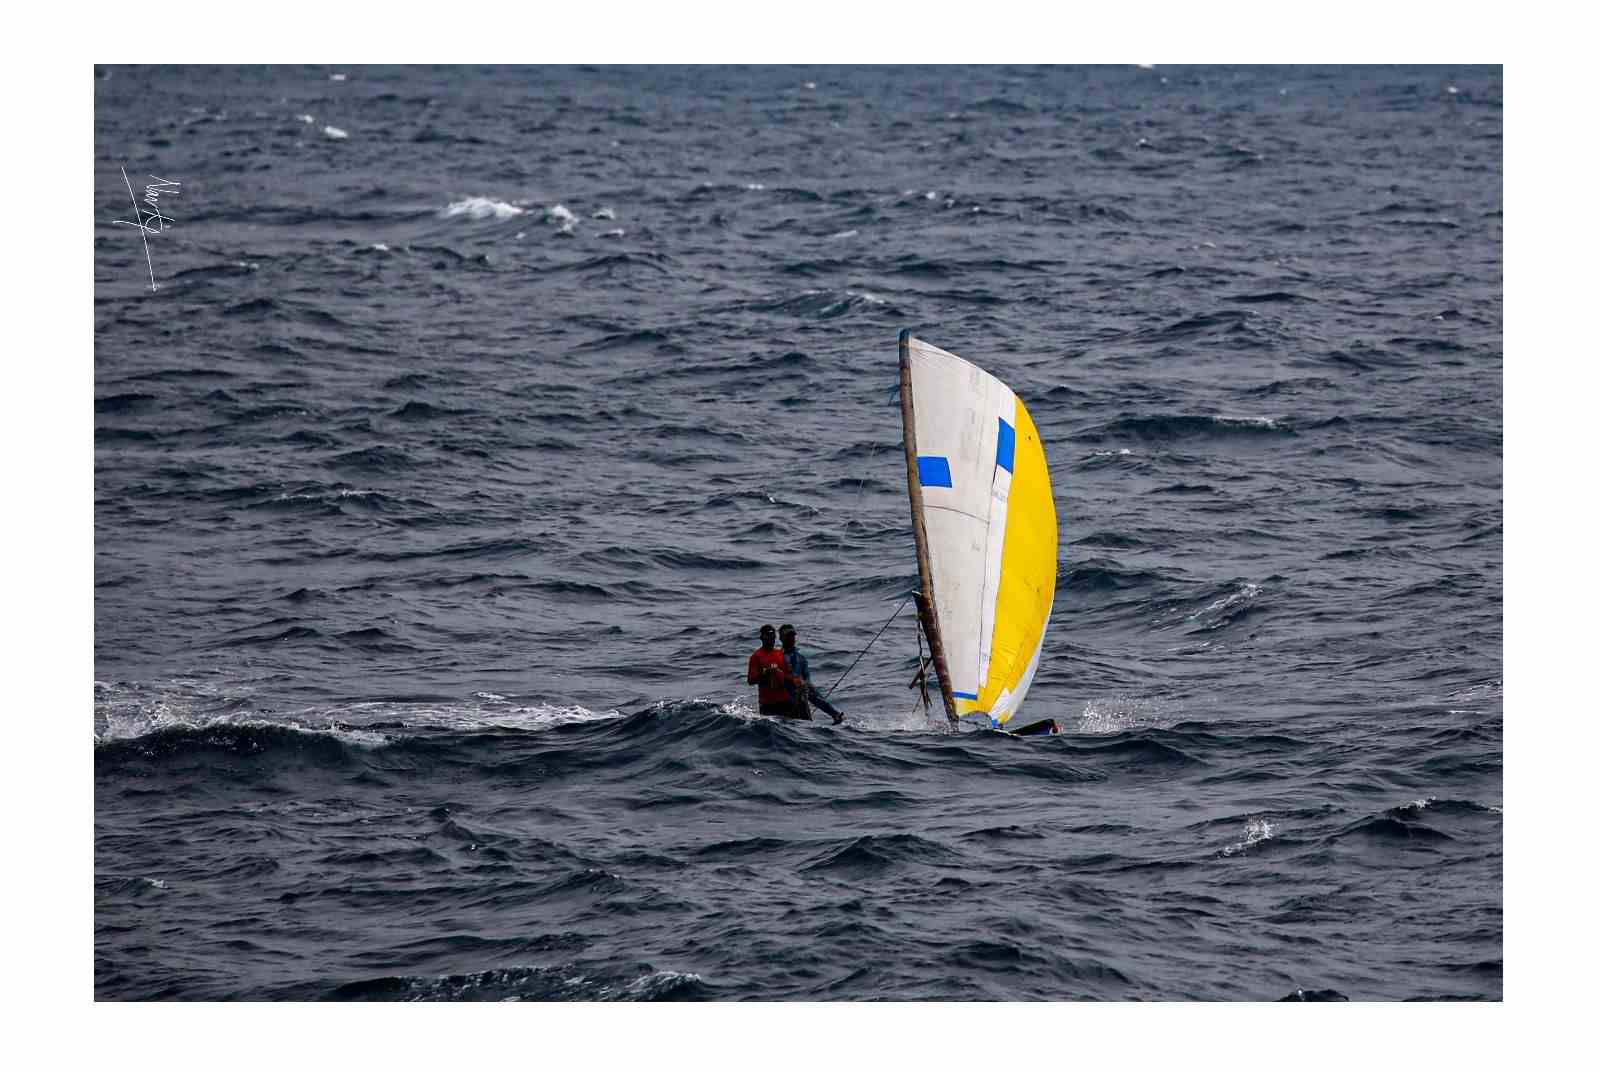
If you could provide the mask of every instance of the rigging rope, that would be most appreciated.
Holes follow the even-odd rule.
[[[930,661],[924,655],[921,625],[919,620],[917,633],[919,669],[907,688],[914,688],[921,684],[920,694],[925,712],[930,707],[930,700],[926,677],[926,671]]]
[[[852,663],[824,694],[824,699],[830,698],[833,692],[883,633],[911,600],[907,599],[902,601],[899,607]]]
[[[858,488],[858,495],[856,503],[857,510],[859,505],[862,494],[864,491],[864,485],[867,474],[864,473]],[[867,466],[870,467],[870,462],[879,442],[874,441],[867,460]]]

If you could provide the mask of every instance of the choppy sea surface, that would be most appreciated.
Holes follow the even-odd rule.
[[[94,980],[97,999],[1500,999],[1502,987],[1502,76],[1499,68],[568,68],[99,68],[95,69],[95,383]],[[793,621],[822,686],[836,682],[917,583],[898,416],[896,333],[903,328],[992,369],[1025,400],[1044,437],[1062,525],[1060,575],[1044,661],[1021,717],[1060,720],[1061,737],[946,736],[912,698],[916,623],[905,610],[835,691],[844,727],[759,720],[742,673],[760,623]],[[123,226],[154,184],[161,233]]]

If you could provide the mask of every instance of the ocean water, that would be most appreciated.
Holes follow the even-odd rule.
[[[94,980],[97,999],[1065,1000],[1501,998],[1502,984],[1502,78],[1500,68],[99,68],[95,69],[95,387]],[[836,690],[844,727],[759,720],[742,675],[760,623],[793,621],[823,688],[838,680],[916,583],[896,392],[900,328],[988,367],[1024,398],[1045,439],[1062,527],[1060,575],[1044,661],[1021,718],[1055,716],[1067,732],[1043,739],[943,734],[907,690],[917,652],[913,612],[904,610]],[[125,225],[150,186],[165,220],[154,234]]]

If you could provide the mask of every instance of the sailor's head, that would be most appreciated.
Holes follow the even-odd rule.
[[[784,648],[788,650],[793,650],[796,643],[797,633],[794,626],[790,624],[784,624],[779,630],[779,635],[782,641]]]
[[[759,633],[763,648],[769,649],[773,648],[776,637],[776,630],[769,624],[765,624],[761,626]]]

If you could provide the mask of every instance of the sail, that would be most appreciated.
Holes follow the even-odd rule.
[[[1057,569],[1058,526],[1047,465],[1039,434],[1025,406],[1003,382],[966,360],[903,333],[900,354],[908,477],[924,598],[932,605],[930,641],[934,648],[947,712],[954,717],[1002,726],[1016,714],[1037,671],[1054,597]]]

